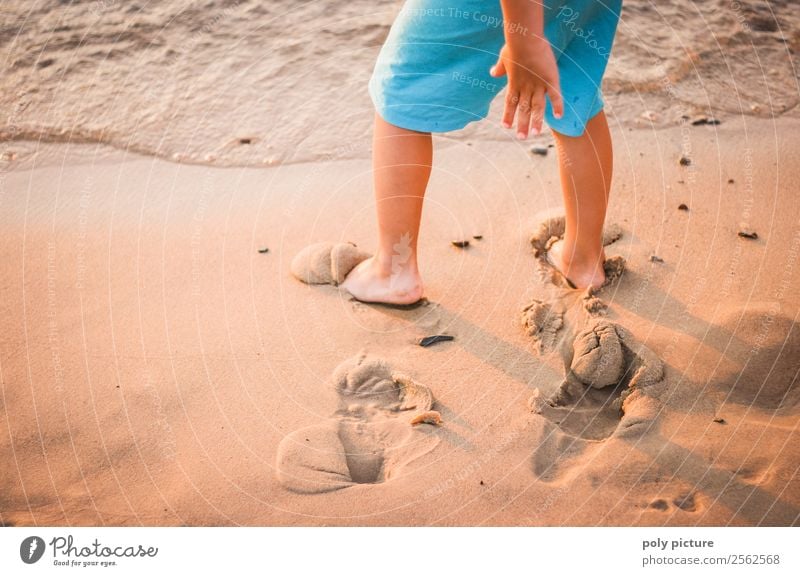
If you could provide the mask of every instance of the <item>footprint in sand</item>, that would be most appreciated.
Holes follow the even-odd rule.
[[[343,282],[348,273],[360,262],[370,257],[368,253],[361,251],[355,244],[347,242],[339,243],[322,242],[308,246],[299,252],[292,261],[290,268],[293,275],[298,279],[307,284],[331,284],[336,286]]]
[[[562,331],[566,324],[565,311],[572,306],[565,305],[564,299],[573,300],[574,296],[567,294],[560,294],[548,300],[534,300],[522,311],[522,323],[525,330],[531,338],[539,353],[544,353],[557,347],[564,335]],[[546,254],[553,242],[563,238],[565,226],[564,216],[555,216],[543,220],[530,240],[539,263],[539,272],[544,280],[558,287],[568,288],[562,275],[547,262]],[[598,290],[588,289],[582,292],[580,304],[585,316],[596,317],[605,315],[607,311],[607,304],[595,295]],[[620,256],[611,256],[604,265],[606,276],[605,286],[620,277],[624,271],[626,261]],[[603,245],[608,246],[622,238],[622,230],[617,224],[611,224],[604,230]]]
[[[538,259],[540,274],[551,282],[559,286],[567,287],[565,278],[547,262],[547,252],[554,243],[563,239],[565,231],[565,216],[554,216],[541,221],[538,228],[529,240],[534,250],[534,256]],[[604,264],[606,279],[603,287],[609,285],[623,274],[625,267],[625,259],[620,255],[608,257]],[[603,246],[608,246],[618,241],[622,236],[622,228],[613,223],[606,226],[603,233]]]
[[[651,387],[663,380],[663,363],[648,347],[636,343],[622,327],[606,319],[607,305],[590,290],[582,292],[561,290],[549,300],[535,300],[522,310],[522,324],[540,354],[558,356],[563,365],[565,377],[557,389],[546,392],[538,388],[529,399],[530,411],[544,418],[538,420],[539,442],[532,461],[534,475],[544,481],[553,481],[580,468],[567,463],[613,435],[620,437],[640,434],[652,424],[660,405]],[[555,240],[563,238],[565,221],[559,216],[543,220],[531,241],[546,278],[559,287],[561,276],[546,263],[546,252]],[[625,263],[622,257],[610,257],[606,265],[607,284],[622,275]],[[603,244],[607,246],[617,241],[623,233],[618,226],[610,225],[604,232]]]
[[[523,310],[523,322],[540,352],[558,356],[564,367],[564,381],[548,394],[538,388],[529,399],[529,411],[542,417],[534,423],[534,435],[538,429],[538,442],[532,458],[532,471],[538,479],[547,482],[569,479],[580,472],[581,466],[574,464],[587,459],[581,457],[588,450],[598,449],[598,444],[613,436],[621,438],[641,435],[652,425],[660,406],[654,386],[663,380],[663,363],[650,349],[633,341],[631,336],[618,325],[604,318],[592,315],[579,302],[580,297],[573,292],[568,297],[573,300],[571,307],[558,298],[549,303],[535,302]]]
[[[587,462],[583,457],[587,450],[596,450],[606,439],[638,437],[651,427],[660,409],[657,392],[653,387],[663,380],[663,365],[656,355],[644,346],[634,344],[618,325],[603,319],[590,319],[585,326],[574,338],[565,362],[566,372],[564,381],[550,397],[545,397],[538,388],[529,399],[529,407],[532,413],[542,416],[535,424],[538,431],[538,442],[532,458],[532,470],[535,476],[545,482],[569,479],[580,473],[581,467],[570,462]]]
[[[360,355],[343,363],[335,369],[331,382],[332,387],[339,397],[339,407],[332,417],[319,424],[300,429],[285,437],[278,448],[277,472],[280,482],[289,490],[299,493],[322,493],[363,484],[378,484],[399,476],[410,463],[433,449],[439,441],[435,426],[441,423],[431,410],[434,400],[429,388],[394,370],[384,361]]]
[[[570,347],[562,347],[566,375],[562,383],[548,399],[537,390],[529,401],[530,409],[556,423],[560,429],[569,435],[589,440],[602,440],[614,434],[629,434],[634,428],[646,425],[657,410],[655,399],[646,394],[647,388],[663,380],[663,364],[655,354],[643,345],[635,344],[620,326],[605,319],[590,318],[574,338]]]

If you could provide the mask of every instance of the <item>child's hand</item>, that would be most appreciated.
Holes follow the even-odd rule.
[[[530,37],[526,43],[517,43],[513,46],[506,44],[502,49],[497,63],[489,72],[494,78],[508,74],[508,86],[502,123],[507,128],[511,128],[516,114],[517,118],[517,136],[521,139],[527,138],[532,121],[534,134],[541,132],[545,108],[545,94],[549,95],[555,118],[561,118],[563,114],[563,105],[560,90],[558,70],[551,46],[546,39],[534,41]]]

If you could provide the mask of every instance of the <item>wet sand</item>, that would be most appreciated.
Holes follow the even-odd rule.
[[[356,303],[333,286],[308,286],[292,276],[289,263],[312,242],[352,242],[370,252],[375,234],[369,160],[359,158],[296,163],[268,168],[186,165],[94,145],[15,143],[31,152],[19,155],[2,177],[0,254],[0,374],[3,424],[0,428],[0,522],[9,525],[795,525],[800,521],[800,363],[800,210],[796,186],[800,173],[800,122],[795,118],[759,119],[745,116],[714,125],[643,129],[614,125],[616,172],[608,222],[622,230],[606,254],[625,261],[621,276],[590,299],[551,283],[530,240],[561,205],[555,154],[531,155],[529,143],[477,138],[437,139],[437,158],[423,220],[420,255],[429,303],[409,311]],[[410,422],[429,409],[440,413],[442,425]],[[421,348],[421,336],[451,334],[454,340]],[[756,240],[738,236],[745,227],[758,234]],[[464,250],[451,243],[470,239]]]

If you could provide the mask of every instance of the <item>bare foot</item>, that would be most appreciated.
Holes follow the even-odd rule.
[[[560,239],[553,243],[548,250],[548,258],[553,266],[577,289],[583,289],[591,287],[596,289],[602,287],[606,279],[603,264],[605,260],[604,250],[599,258],[581,259],[578,254],[573,254],[570,259],[564,253],[564,240]]]
[[[386,272],[376,261],[374,256],[363,261],[352,270],[340,286],[359,301],[403,305],[413,304],[421,300],[423,293],[423,285],[418,270],[405,266],[398,272]]]

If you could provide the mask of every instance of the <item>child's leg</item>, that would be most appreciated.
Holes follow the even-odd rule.
[[[558,154],[561,182],[566,214],[566,229],[564,239],[552,247],[550,257],[563,274],[578,288],[601,286],[605,280],[603,264],[605,258],[602,241],[602,235],[609,195],[613,162],[612,145],[605,114],[601,111],[588,122],[584,134],[578,137],[570,137],[554,132]]]
[[[378,222],[378,243],[376,255],[360,264],[349,273],[342,286],[356,298],[363,301],[405,304],[416,302],[422,297],[423,287],[417,264],[417,242],[424,195],[430,174],[432,159],[432,141],[430,133],[414,132],[389,124],[376,113],[373,143],[373,161],[374,183]]]

